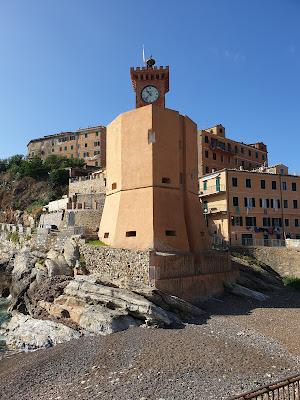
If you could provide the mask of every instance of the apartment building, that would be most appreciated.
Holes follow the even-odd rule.
[[[45,160],[50,155],[57,155],[64,156],[68,158],[77,158],[84,159],[88,166],[94,166],[102,168],[106,167],[106,128],[102,126],[83,128],[73,132],[63,132],[45,136],[41,138],[31,140],[28,144],[28,156],[31,157],[38,156]]]
[[[289,175],[287,166],[277,165],[273,167],[261,167],[257,170],[249,171],[241,169],[224,169],[200,178],[200,197],[210,234],[233,244],[249,244],[254,239],[260,240],[262,245],[273,239],[300,239],[300,176]]]
[[[198,132],[198,163],[199,177],[225,168],[235,168],[242,166],[244,169],[251,170],[263,165],[267,166],[268,162],[268,158],[267,147],[264,143],[260,142],[253,144],[247,144],[226,138],[225,129],[222,125],[218,125]]]

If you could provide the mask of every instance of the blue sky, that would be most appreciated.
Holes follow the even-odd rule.
[[[189,116],[202,128],[221,123],[226,127],[228,137],[250,143],[261,140],[268,144],[270,163],[282,162],[290,165],[290,172],[300,172],[300,125],[298,121],[300,114],[300,0],[154,0],[150,1],[109,0],[0,0],[0,133],[1,139],[0,158],[17,153],[25,153],[27,143],[30,139],[52,133],[100,124],[106,125],[120,113],[134,107],[134,98],[129,75],[129,67],[141,65],[142,44],[145,44],[146,54],[152,53],[159,65],[170,65],[170,91],[167,97],[167,106]]]

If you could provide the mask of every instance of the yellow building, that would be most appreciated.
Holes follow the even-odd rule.
[[[56,134],[48,135],[41,138],[31,140],[28,144],[28,156],[31,157],[38,156],[44,159],[51,155],[57,155],[69,158],[76,158],[83,159],[87,165],[104,168],[106,164],[106,128],[103,126],[95,126],[97,127],[92,127],[80,129],[74,132],[63,132]]]
[[[282,165],[271,167],[261,167],[254,171],[248,171],[241,169],[224,169],[200,178],[200,196],[209,229],[211,235],[224,240],[233,244],[251,244],[255,238],[255,244],[262,245],[272,245],[271,239],[282,240],[288,238],[300,239],[300,176],[289,175],[287,166]]]
[[[226,138],[225,129],[222,125],[218,125],[198,132],[198,162],[199,176],[202,176],[212,172],[226,168],[235,168],[242,166],[244,169],[251,170],[263,165],[267,166],[268,160],[267,147],[264,143],[260,142],[253,144],[247,144]]]

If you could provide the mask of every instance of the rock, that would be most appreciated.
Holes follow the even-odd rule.
[[[48,272],[48,276],[51,277],[58,275],[71,276],[73,275],[73,271],[72,269],[67,263],[62,255],[58,255],[56,258],[52,259],[47,258],[45,262],[45,266],[47,267]]]
[[[76,261],[78,261],[80,257],[80,253],[78,244],[75,238],[71,238],[67,240],[66,240],[64,245],[63,254],[65,259],[67,263],[70,267],[75,267],[76,263]]]
[[[11,276],[10,294],[12,295],[12,299],[10,309],[11,310],[17,309],[25,314],[27,313],[26,306],[24,300],[24,296],[33,279],[31,275],[34,264],[36,260],[30,253],[26,248],[25,250],[17,254],[14,261],[14,265]]]
[[[255,290],[249,289],[238,284],[233,284],[229,286],[228,287],[230,292],[235,295],[243,297],[251,298],[260,301],[266,301],[270,297]]]
[[[80,333],[62,324],[51,321],[43,320],[37,320],[31,317],[16,312],[12,317],[10,321],[6,322],[2,328],[2,331],[6,340],[6,346],[9,348],[19,348],[31,350],[41,348],[51,347],[55,345],[72,339],[76,339],[80,337]]]

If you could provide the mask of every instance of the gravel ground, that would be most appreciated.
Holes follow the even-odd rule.
[[[0,361],[0,400],[63,400],[67,399],[164,400],[178,399],[221,400],[290,375],[300,372],[300,294],[281,290],[276,293],[270,301],[262,303],[243,300],[229,295],[221,299],[212,300],[203,305],[209,313],[207,318],[196,325],[188,325],[183,329],[169,330],[138,328],[104,337],[87,337],[48,349],[26,354],[13,354]]]

